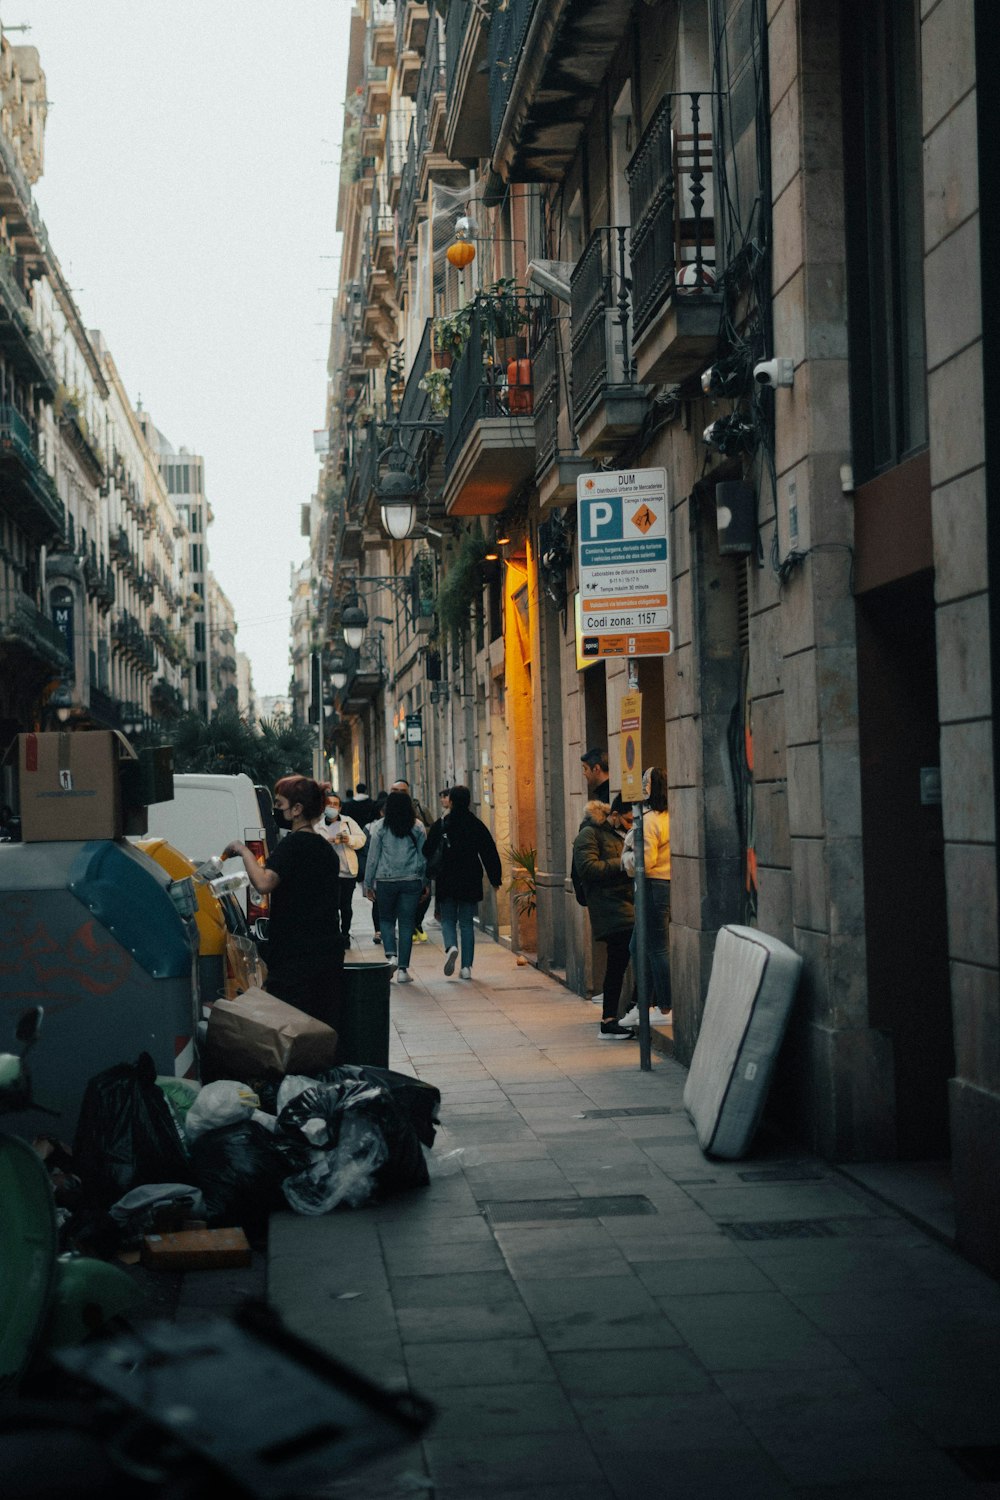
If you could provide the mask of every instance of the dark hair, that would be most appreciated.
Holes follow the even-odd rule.
[[[412,830],[417,820],[412,800],[406,792],[390,792],[387,796],[384,816],[387,829],[397,837],[406,838]]]
[[[274,786],[274,796],[282,795],[287,801],[290,808],[300,803],[302,809],[302,816],[311,823],[321,816],[325,803],[325,793],[323,788],[314,778],[292,775],[281,778]]]
[[[359,794],[367,794],[367,787],[366,783],[359,782],[357,783],[356,792]]]
[[[345,790],[345,797],[349,799],[353,797],[354,793],[354,788],[349,786]]]
[[[594,747],[587,750],[580,758],[582,763],[593,768],[598,766],[607,773],[609,766],[607,751],[598,747]]]
[[[652,811],[661,812],[667,810],[668,802],[667,775],[663,769],[658,767],[649,768],[650,788],[649,796],[645,800]]]
[[[610,813],[619,815],[631,811],[631,804],[625,802],[619,792],[614,798],[610,805]]]
[[[471,795],[469,788],[463,785],[457,785],[450,788],[448,794],[450,798],[453,812],[463,813],[470,811]]]

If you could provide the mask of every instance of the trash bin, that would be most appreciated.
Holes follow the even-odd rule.
[[[388,1068],[391,969],[388,963],[380,961],[375,963],[345,962],[343,969],[343,990],[338,1028],[337,1062]]]

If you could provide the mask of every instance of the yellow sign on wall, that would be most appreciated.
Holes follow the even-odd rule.
[[[635,803],[642,801],[641,721],[642,703],[642,693],[637,691],[624,694],[621,704],[621,794],[624,802]]]

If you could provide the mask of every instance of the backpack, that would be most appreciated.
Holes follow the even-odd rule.
[[[573,889],[577,903],[582,907],[587,907],[587,901],[585,888],[576,869],[575,862],[571,848],[570,865],[570,870]]]

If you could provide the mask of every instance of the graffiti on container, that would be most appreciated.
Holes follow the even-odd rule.
[[[56,937],[43,917],[26,907],[14,913],[14,926],[0,950],[0,998],[21,1004],[41,1002],[53,1010],[59,1010],[88,998],[108,996],[119,990],[127,981],[132,961],[128,952],[107,936],[104,929],[92,918],[88,918],[64,936]]]

